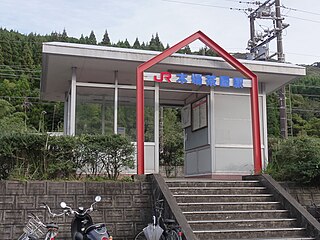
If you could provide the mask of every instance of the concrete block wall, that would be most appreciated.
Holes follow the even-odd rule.
[[[61,212],[60,203],[62,201],[66,202],[70,207],[76,208],[80,206],[89,207],[96,195],[100,195],[103,200],[94,206],[96,210],[91,215],[95,223],[101,222],[105,222],[109,231],[115,240],[132,240],[135,234],[141,230],[151,219],[152,212],[151,207],[151,183],[146,181],[136,182],[55,182],[43,181],[31,182],[9,181],[0,181],[0,239],[5,240],[18,239],[28,219],[28,214],[33,213],[48,222],[50,221],[48,214],[44,209],[40,208],[41,203],[45,203],[50,206],[53,212],[57,213]],[[54,220],[60,227],[57,239],[67,240],[71,239],[70,235],[70,225],[72,218],[71,216],[63,216]]]
[[[281,183],[281,186],[286,189],[286,191],[290,193],[302,206],[306,207],[306,208],[315,204],[320,207],[320,186],[318,187],[307,187],[298,185],[294,183]]]

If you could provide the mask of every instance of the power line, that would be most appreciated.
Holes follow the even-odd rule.
[[[181,4],[192,5],[208,7],[224,9],[233,10],[238,10],[243,11],[241,10],[246,11],[250,9],[245,9],[229,7],[215,5],[199,3],[192,2],[188,2],[175,0],[163,0],[161,1],[176,3]]]
[[[296,17],[288,15],[283,15],[283,16],[296,19],[300,20],[307,21],[315,23],[320,23],[320,21],[316,20],[306,19],[307,18]]]
[[[320,13],[317,13],[309,11],[299,9],[287,7],[284,5],[280,6],[285,9],[286,9],[299,12],[311,14],[320,16]]]

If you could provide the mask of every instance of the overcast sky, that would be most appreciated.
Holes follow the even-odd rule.
[[[152,35],[158,33],[161,41],[166,45],[167,43],[171,46],[177,42],[200,30],[229,52],[245,52],[249,36],[249,20],[244,11],[229,9],[230,7],[244,9],[257,7],[252,4],[246,4],[254,0],[115,0],[0,0],[0,26],[9,29],[13,29],[26,34],[32,32],[42,34],[49,34],[53,31],[62,32],[65,28],[69,36],[79,38],[81,34],[88,36],[93,29],[98,41],[102,40],[102,36],[107,28],[111,42],[115,43],[119,40],[127,39],[132,45],[136,37],[142,42],[150,41]],[[309,64],[320,61],[320,45],[319,40],[320,30],[320,0],[282,0],[281,3],[287,8],[282,8],[282,14],[286,16],[284,22],[291,24],[284,32],[283,43],[286,61],[299,64]],[[272,29],[272,21],[260,21],[257,30],[261,32],[268,28]],[[201,42],[197,42],[190,47],[197,49],[202,46]],[[276,50],[275,41],[270,46],[271,53]]]

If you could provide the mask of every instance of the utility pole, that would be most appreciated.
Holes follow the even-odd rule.
[[[280,0],[267,0],[263,3],[249,15],[250,21],[250,39],[248,43],[248,49],[250,50],[250,54],[248,55],[248,59],[257,60],[270,60],[272,57],[277,56],[277,62],[283,62],[285,61],[284,57],[282,39],[282,31],[290,25],[284,24],[281,15],[281,5]],[[288,136],[287,118],[286,107],[286,96],[285,87],[282,87],[278,93],[280,109],[280,130],[282,138],[287,138]],[[257,35],[255,31],[255,19],[272,20],[274,28],[270,30],[271,29],[264,30],[264,33]],[[277,42],[277,51],[275,54],[269,55],[269,42],[276,38]],[[275,7],[275,10],[272,10],[273,6]]]
[[[275,0],[276,15],[275,20],[276,24],[277,48],[277,56],[278,62],[284,62],[285,60],[283,52],[282,35],[282,28],[283,28],[282,24],[282,20],[280,8],[280,0]],[[283,138],[287,138],[288,136],[287,118],[286,107],[286,90],[285,86],[281,87],[281,88],[278,93],[279,97],[280,123],[280,129],[281,137]]]

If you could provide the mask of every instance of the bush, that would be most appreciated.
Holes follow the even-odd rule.
[[[132,168],[134,164],[133,159],[134,147],[127,139],[119,135],[112,135],[108,136],[102,135],[85,135],[77,137],[65,136],[51,136],[43,134],[11,134],[9,135],[0,135],[0,179],[6,179],[10,178],[17,179],[37,180],[50,179],[71,179],[78,178],[84,173],[88,176],[106,176],[111,179],[117,179],[120,173],[125,167]]]
[[[272,159],[267,168],[266,172],[273,176],[275,179],[283,181],[292,181],[304,184],[310,184],[308,185],[318,184],[320,180],[320,139],[316,138],[306,137],[296,137],[294,138],[290,138],[286,140],[280,141],[276,148],[274,145],[273,148]]]

